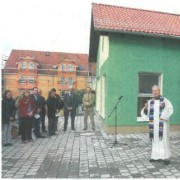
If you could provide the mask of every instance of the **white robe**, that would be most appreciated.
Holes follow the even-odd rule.
[[[161,114],[161,116],[160,118],[164,119],[163,136],[162,140],[160,139],[159,138],[159,112],[160,100],[155,100],[154,103],[154,138],[152,141],[152,148],[151,159],[155,160],[162,159],[162,160],[169,159],[171,155],[169,143],[169,122],[170,118],[173,113],[173,107],[171,103],[168,99],[164,98],[165,106]],[[149,114],[150,100],[148,103],[148,111],[147,116],[144,112],[144,108],[142,109],[141,114],[142,117],[147,120],[147,119],[149,120],[148,116]]]

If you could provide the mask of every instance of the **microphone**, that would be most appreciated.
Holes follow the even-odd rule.
[[[120,96],[119,99],[120,100],[123,96]]]

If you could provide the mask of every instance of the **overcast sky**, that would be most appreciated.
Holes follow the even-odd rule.
[[[123,6],[128,7],[154,10],[173,13],[180,14],[180,0],[0,0],[0,57],[2,54],[9,55],[12,49],[21,49],[30,50],[51,51],[66,52],[75,53],[88,53],[89,49],[89,34],[90,30],[91,10],[91,6],[92,2],[99,3]]]

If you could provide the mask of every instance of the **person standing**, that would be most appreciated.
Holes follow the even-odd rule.
[[[73,93],[73,89],[74,88],[70,87],[64,97],[64,127],[63,131],[66,131],[68,123],[68,118],[70,114],[71,120],[71,129],[74,130],[75,130],[74,125],[75,118],[76,114],[77,102],[77,98],[75,94]]]
[[[16,109],[15,118],[17,122],[18,126],[18,135],[21,135],[21,130],[22,130],[21,126],[21,122],[19,114],[19,101],[22,97],[23,96],[23,92],[21,92],[21,94],[15,98],[15,105]]]
[[[54,91],[56,99],[57,99],[58,107],[57,111],[56,109],[55,118],[56,116],[55,121],[55,131],[59,130],[58,129],[57,127],[58,125],[58,121],[60,114],[60,110],[63,108],[64,104],[64,103],[60,96],[56,93],[56,89],[54,88],[53,87],[51,91]]]
[[[49,136],[55,135],[56,127],[56,117],[55,115],[58,109],[58,103],[57,99],[55,95],[56,95],[56,92],[51,90],[48,95],[48,97],[46,101],[46,111],[48,118],[48,128]]]
[[[19,101],[19,114],[21,121],[21,128],[22,128],[21,132],[22,142],[25,143],[28,141],[33,141],[32,136],[32,130],[33,122],[33,118],[36,112],[36,106],[35,102],[31,96],[30,97],[30,92],[29,90],[25,90],[23,94],[23,96]]]
[[[83,97],[84,113],[84,129],[82,130],[87,130],[87,124],[88,116],[90,117],[92,130],[95,130],[94,114],[94,105],[95,99],[94,95],[91,91],[91,89],[89,86],[87,89],[86,95],[85,93]]]
[[[38,89],[38,93],[41,98],[42,103],[42,107],[40,112],[41,120],[41,126],[42,132],[48,132],[46,131],[45,122],[45,117],[46,113],[45,108],[45,99],[42,95],[42,90],[40,89]]]
[[[36,87],[34,87],[33,90],[33,94],[30,96],[33,98],[37,108],[37,111],[33,119],[34,127],[34,133],[37,138],[44,138],[44,135],[43,137],[40,131],[41,115],[41,113],[43,109],[44,103],[41,97],[38,92],[38,88]]]
[[[144,108],[143,108],[141,112],[141,116],[149,120],[149,136],[152,142],[152,149],[150,162],[158,161],[159,160],[163,160],[166,166],[170,163],[170,157],[171,155],[169,143],[169,122],[170,118],[173,113],[173,107],[170,101],[166,98],[160,95],[160,88],[156,85],[155,84],[152,88],[153,98],[146,103]]]
[[[12,94],[10,90],[6,90],[3,94],[2,107],[2,134],[3,146],[10,146],[12,145],[11,138],[12,123],[15,121],[15,113],[16,111],[15,102],[12,97]]]

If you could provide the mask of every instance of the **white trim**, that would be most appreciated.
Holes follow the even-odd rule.
[[[161,96],[162,94],[162,90],[163,82],[162,84],[163,80],[163,74],[161,73],[154,72],[156,73],[150,72],[139,72],[138,75],[139,78],[139,74],[148,75],[157,75],[158,77],[158,84],[157,84],[161,89]],[[152,98],[153,96],[153,94],[151,93],[146,93],[148,94],[144,93],[139,93],[138,91],[138,94],[137,98],[146,98],[147,97]],[[141,117],[137,117],[137,122],[148,122],[148,120],[145,120],[145,119]],[[138,102],[137,105],[137,110],[139,107],[138,106]]]
[[[153,94],[150,94],[140,93],[139,92],[138,97],[153,97]]]
[[[140,122],[148,122],[148,118],[146,121],[145,119],[141,117],[137,117],[137,121]]]
[[[100,43],[99,41],[100,47],[99,45],[100,49],[99,47],[100,52],[99,61],[99,70],[103,64],[104,64],[107,59],[109,55],[109,37],[107,36],[100,36]]]

